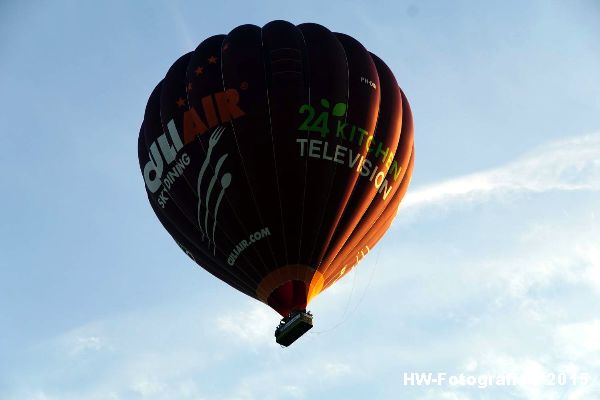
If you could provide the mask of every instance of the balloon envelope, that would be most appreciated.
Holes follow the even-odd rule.
[[[373,248],[391,224],[410,181],[413,164],[413,125],[410,107],[393,74],[384,62],[351,37],[312,23],[296,25],[283,21],[273,21],[264,26],[241,25],[226,35],[217,35],[204,40],[195,50],[180,57],[149,96],[138,141],[138,155],[149,201],[160,222],[186,254],[207,271],[242,292],[266,303],[285,317],[293,310],[305,309],[310,300],[346,274]]]

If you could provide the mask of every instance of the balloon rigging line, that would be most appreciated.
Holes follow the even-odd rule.
[[[353,269],[353,279],[352,284],[351,291],[347,299],[344,310],[340,319],[336,324],[331,327],[321,331],[313,332],[318,335],[329,332],[334,330],[346,322],[349,316],[347,311],[350,309],[350,305],[354,292],[358,273],[356,269]]]
[[[367,292],[369,289],[376,271],[378,264],[381,251],[381,246],[377,252],[375,263],[371,272],[367,285],[357,303],[350,313],[346,314],[349,307],[350,301],[354,291],[354,280],[353,282],[353,286],[347,302],[346,304],[346,308],[342,317],[342,320],[330,328],[321,331],[317,331],[312,334],[319,335],[330,332],[336,329],[340,326],[346,323],[351,316],[355,313],[365,297]],[[357,269],[353,268],[355,274],[354,278],[356,278],[356,270]]]
[[[379,259],[382,248],[380,246],[379,248],[376,257],[375,264],[372,271],[368,281],[367,285],[364,290],[361,297],[355,307],[353,311],[354,313],[358,308],[358,307],[362,302],[365,298],[366,294],[370,287],[375,274],[375,270],[377,269]]]

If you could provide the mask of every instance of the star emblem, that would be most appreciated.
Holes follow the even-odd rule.
[[[198,76],[202,74],[203,72],[203,67],[200,66],[195,69],[195,74]]]
[[[208,58],[208,62],[211,64],[216,64],[217,60],[218,59],[214,56],[212,56]]]
[[[184,106],[186,102],[185,99],[184,99],[180,97],[177,101],[176,103],[179,107],[183,107]]]
[[[229,46],[229,43],[227,42],[226,41],[223,45],[222,49],[225,50],[227,50]]]
[[[186,88],[187,91],[191,91],[192,89],[192,84],[191,82],[189,83],[188,84]]]

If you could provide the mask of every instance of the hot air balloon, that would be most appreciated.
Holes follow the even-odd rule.
[[[284,317],[276,332],[277,343],[287,346],[312,327],[312,316],[306,309],[309,301],[345,275],[375,246],[391,224],[409,184],[413,166],[413,123],[410,107],[392,72],[380,58],[366,50],[357,40],[314,23],[296,25],[280,20],[261,26],[241,25],[226,35],[215,35],[201,42],[197,48],[176,60],[148,98],[138,141],[138,157],[148,199],[158,219],[182,250],[205,270],[241,292],[268,305]]]

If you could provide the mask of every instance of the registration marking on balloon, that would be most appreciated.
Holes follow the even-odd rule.
[[[352,270],[370,251],[371,250],[369,246],[365,245],[362,249],[358,251],[355,257],[356,258],[355,262],[350,265],[344,265],[344,266],[340,271],[334,281],[335,282],[337,282],[348,270],[348,272]]]
[[[340,102],[335,104],[329,112],[331,102],[325,98],[320,100],[321,111],[316,118],[317,110],[310,104],[303,104],[299,109],[299,114],[308,114],[302,124],[298,127],[298,131],[320,134],[320,138],[324,139],[333,132],[329,126],[335,121],[335,137],[338,142],[345,142],[361,146],[365,145],[369,155],[375,151],[375,160],[370,160],[359,152],[338,143],[333,149],[328,141],[316,139],[301,138],[295,139],[299,146],[299,153],[301,157],[315,158],[347,166],[369,180],[383,197],[385,201],[393,189],[392,184],[386,176],[389,176],[395,183],[401,174],[401,167],[398,161],[394,159],[395,153],[381,142],[377,142],[373,135],[366,130],[343,120],[346,114],[347,104]],[[377,158],[380,158],[384,168],[380,168],[377,164]]]

